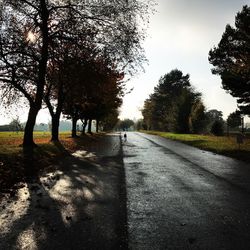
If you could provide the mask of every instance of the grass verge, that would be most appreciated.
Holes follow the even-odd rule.
[[[223,155],[227,156],[250,163],[250,140],[249,136],[244,139],[244,143],[239,146],[236,141],[236,135],[228,136],[218,136],[207,135],[185,134],[179,134],[166,132],[152,131],[139,131],[144,133],[156,135],[169,139],[183,142],[184,143],[201,149],[211,151]]]
[[[32,167],[36,175],[51,168],[66,156],[75,151],[84,148],[84,146],[103,135],[101,134],[86,135],[78,138],[72,138],[70,132],[59,133],[60,142],[50,142],[50,133],[46,132],[34,132],[34,140],[38,147],[34,148],[32,151],[25,152],[21,146],[23,137],[23,133],[9,132],[0,132],[0,182],[1,192],[9,192],[10,189],[14,190],[25,180],[27,168]]]

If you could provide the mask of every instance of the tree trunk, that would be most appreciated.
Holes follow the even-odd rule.
[[[84,135],[85,133],[86,128],[87,124],[87,120],[88,121],[85,117],[84,122],[82,122],[82,130],[81,134]]]
[[[56,114],[52,116],[52,124],[51,137],[51,141],[59,141],[59,133],[60,117],[60,112],[58,115],[56,112]]]
[[[34,141],[33,140],[33,130],[35,125],[36,119],[38,113],[41,108],[44,91],[45,81],[46,72],[47,68],[48,54],[48,24],[49,14],[45,0],[40,0],[41,16],[41,34],[42,39],[41,54],[41,58],[39,62],[38,71],[38,77],[36,94],[34,103],[30,103],[30,108],[24,134],[23,143],[23,147],[31,147],[35,145]]]
[[[96,120],[96,133],[100,132],[99,131],[99,120]]]
[[[241,131],[243,135],[244,133],[244,117],[242,117],[241,120],[241,130],[243,131]]]
[[[88,128],[88,133],[91,134],[92,134],[91,130],[92,124],[92,119],[89,119]]]
[[[31,105],[29,111],[28,118],[25,126],[23,142],[23,147],[31,147],[35,146],[35,144],[33,138],[33,132],[36,120],[37,115],[40,109],[35,107],[34,105]]]
[[[62,90],[63,86],[61,85],[60,85],[58,93],[58,98],[57,103],[56,112],[52,111],[54,110],[52,105],[48,96],[45,96],[45,103],[46,103],[50,113],[52,120],[51,138],[51,141],[59,141],[59,133],[60,117],[62,112],[62,108],[64,100]]]
[[[77,120],[74,116],[72,119],[72,138],[78,137],[77,136]]]

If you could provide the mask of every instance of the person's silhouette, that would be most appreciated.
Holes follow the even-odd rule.
[[[127,134],[125,132],[124,137],[124,141],[127,141]]]

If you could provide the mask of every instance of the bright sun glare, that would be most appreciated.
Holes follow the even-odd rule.
[[[27,41],[31,41],[29,42],[34,43],[36,41],[36,37],[34,33],[31,31],[29,31],[27,37]]]

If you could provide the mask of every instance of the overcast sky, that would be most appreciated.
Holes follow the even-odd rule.
[[[157,12],[151,19],[147,40],[145,42],[145,47],[146,53],[149,63],[145,68],[145,73],[140,75],[132,80],[127,87],[134,87],[134,91],[125,97],[120,118],[137,118],[141,116],[140,109],[143,105],[144,100],[153,92],[153,88],[157,85],[160,77],[165,74],[176,68],[180,70],[185,74],[189,73],[192,85],[203,94],[203,99],[207,109],[217,109],[223,111],[224,119],[237,108],[236,99],[227,94],[221,87],[220,77],[211,74],[211,66],[208,61],[208,53],[210,49],[218,44],[225,29],[226,24],[234,25],[234,22],[236,13],[242,10],[243,5],[250,5],[250,0],[158,0]]]
[[[229,95],[221,88],[221,84],[219,76],[212,75],[210,70],[212,66],[208,62],[208,53],[210,49],[218,44],[225,29],[226,24],[234,24],[235,16],[237,12],[241,10],[243,5],[250,5],[250,0],[158,0],[157,13],[151,18],[148,33],[148,37],[145,43],[146,56],[149,62],[145,67],[145,72],[131,80],[128,84],[128,89],[134,86],[134,91],[125,97],[120,118],[138,118],[142,115],[139,110],[142,108],[144,100],[152,93],[154,88],[158,83],[159,78],[173,69],[177,69],[182,70],[184,74],[189,73],[192,85],[203,94],[203,99],[207,109],[217,109],[223,111],[224,119],[237,108],[236,100]],[[0,125],[9,122],[17,113],[12,111],[12,115],[6,115],[4,111],[0,111]],[[37,123],[43,122],[47,123],[50,119],[44,110],[39,112]],[[22,121],[26,120],[27,114],[23,108],[19,113]]]

